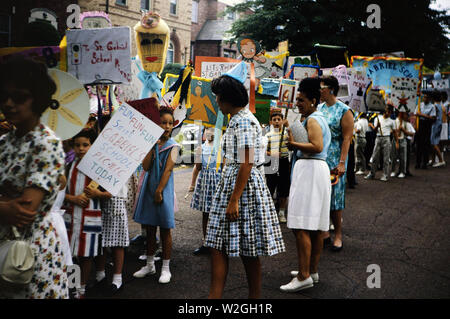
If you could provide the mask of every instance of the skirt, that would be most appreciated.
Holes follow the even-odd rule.
[[[321,160],[303,159],[299,159],[295,164],[291,183],[289,201],[287,223],[287,227],[291,229],[298,229],[316,231],[328,231],[329,227],[331,191],[330,172],[327,163]]]
[[[211,208],[213,197],[215,193],[216,187],[220,180],[221,174],[214,169],[209,169],[203,168],[199,173],[194,191],[190,205],[191,208],[198,210],[202,212],[209,213]]]
[[[432,125],[431,136],[431,145],[439,145],[441,137],[442,125],[443,124]]]
[[[233,257],[244,256],[254,257],[261,256],[271,256],[285,251],[285,245],[282,236],[277,214],[269,191],[264,181],[263,174],[256,168],[252,168],[248,181],[239,201],[239,215],[237,220],[232,222],[228,221],[226,217],[226,211],[228,203],[233,191],[240,165],[232,164],[224,167],[222,175],[214,196],[209,216],[206,236],[204,245],[224,252],[229,256]]]
[[[449,139],[448,130],[448,123],[442,123],[442,127],[440,139],[443,140],[447,140]]]
[[[111,199],[102,201],[102,247],[129,247],[129,240],[128,219],[126,205],[127,198],[113,197]]]

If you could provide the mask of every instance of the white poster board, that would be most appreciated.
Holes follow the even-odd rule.
[[[110,80],[114,82],[128,84],[131,80],[131,35],[129,27],[114,27],[112,28],[84,29],[70,30],[66,31],[67,43],[68,72],[73,75],[84,84],[92,83],[97,80],[104,79]]]
[[[371,81],[367,76],[365,70],[361,70],[349,68],[347,69],[349,81],[348,79],[350,98],[349,105],[354,111],[359,112],[365,112],[366,110],[364,99],[364,94],[369,86]]]
[[[201,64],[201,76],[199,76],[203,78],[212,79],[218,77],[227,72],[235,66],[241,62],[209,62],[203,61]]]
[[[157,141],[164,131],[163,129],[126,103],[123,103],[116,111],[113,116],[79,164],[77,168],[99,184],[114,196],[118,193]]]
[[[440,80],[432,80],[432,83],[433,89],[441,90],[445,90],[450,88],[449,83],[449,79],[442,79]]]
[[[313,77],[318,77],[318,69],[313,67],[298,67],[294,66],[293,69],[293,80],[300,81],[304,79],[304,78]]]
[[[322,69],[322,76],[332,76],[336,77],[339,83],[339,90],[337,96],[337,98],[341,101],[348,102],[350,99],[349,86],[348,82],[349,80],[347,73],[347,67],[344,65],[340,65],[333,68],[326,68]]]
[[[391,90],[391,99],[395,107],[404,112],[406,107],[409,113],[414,111],[417,105],[418,100],[417,92],[419,81],[419,79],[415,78],[391,77],[391,81],[392,85]]]

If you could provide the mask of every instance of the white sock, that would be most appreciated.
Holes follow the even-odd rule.
[[[285,215],[285,209],[280,209],[279,212],[280,214]]]
[[[155,255],[147,255],[147,266],[150,267],[154,267],[154,259]]]
[[[117,288],[120,288],[122,284],[122,274],[114,274],[113,277],[112,283],[116,285]]]
[[[97,271],[96,274],[96,281],[98,282],[104,279],[106,275],[105,276],[105,272],[104,270],[102,271]]]
[[[166,271],[170,272],[169,266],[170,260],[170,259],[166,260],[163,260],[162,269],[162,271]]]

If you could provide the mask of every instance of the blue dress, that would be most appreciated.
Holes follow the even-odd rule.
[[[221,174],[221,170],[216,171],[217,161],[216,162],[217,155],[215,151],[214,153],[213,147],[209,146],[205,143],[202,146],[202,168],[197,179],[196,186],[192,198],[190,206],[191,208],[207,213],[210,211],[214,194],[216,189],[216,186],[220,180]]]
[[[167,160],[173,147],[178,147],[178,145],[173,139],[169,139],[163,146],[159,146],[159,151],[153,162],[149,171],[145,172],[144,178],[133,218],[137,223],[146,225],[157,226],[168,229],[175,227],[174,216],[174,205],[175,201],[174,192],[174,185],[173,172],[171,175],[163,191],[163,200],[161,204],[154,204],[154,195],[166,166]],[[159,167],[155,166],[158,162]]]
[[[436,119],[435,121],[432,125],[431,134],[431,145],[438,145],[440,142],[442,126],[442,109],[441,104],[437,103],[436,105],[435,103],[436,115]]]
[[[338,101],[333,106],[327,106],[325,102],[318,106],[318,111],[322,112],[327,120],[331,134],[331,141],[326,160],[331,171],[338,166],[340,159],[342,142],[343,142],[341,119],[350,108],[342,102]],[[339,178],[339,182],[332,187],[331,201],[330,210],[333,211],[341,210],[345,208],[345,191],[346,173],[341,177]],[[347,161],[346,159],[345,167],[347,167]]]

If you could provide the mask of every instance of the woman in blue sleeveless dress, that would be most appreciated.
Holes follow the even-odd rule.
[[[347,157],[353,133],[354,122],[352,113],[347,105],[337,100],[336,96],[339,90],[339,85],[338,81],[334,76],[321,78],[321,100],[325,102],[320,104],[317,109],[324,114],[329,126],[331,134],[331,143],[328,150],[327,161],[330,171],[332,170],[339,174],[339,180],[337,184],[332,187],[331,202],[331,219],[335,229],[335,237],[332,249],[334,251],[339,251],[343,248],[342,239],[342,214],[345,207],[345,185],[346,177]],[[325,235],[325,239],[330,237]]]
[[[295,142],[293,136],[289,133],[289,144],[295,154],[293,161],[295,160],[289,196],[289,201],[287,227],[293,230],[296,240],[297,252],[299,263],[298,271],[290,272],[294,277],[291,282],[279,288],[284,292],[294,292],[312,287],[314,283],[318,283],[318,264],[323,245],[323,238],[322,231],[328,231],[329,225],[331,191],[330,174],[326,159],[331,137],[330,131],[326,120],[322,113],[316,110],[320,97],[320,80],[316,78],[307,78],[302,80],[299,86],[296,105],[302,115],[306,117],[304,124],[308,134],[308,143]]]
[[[134,216],[133,218],[136,222],[147,226],[147,265],[143,267],[132,275],[137,278],[142,278],[150,274],[156,273],[154,257],[156,250],[156,233],[157,227],[159,227],[162,244],[162,252],[163,264],[159,281],[161,283],[169,283],[171,278],[169,264],[171,255],[172,245],[171,229],[175,227],[174,209],[175,205],[173,171],[178,153],[178,149],[179,145],[171,138],[170,139],[174,121],[173,114],[167,107],[160,110],[161,121],[160,125],[165,131],[153,149],[145,158],[142,165],[146,173],[143,181]]]

